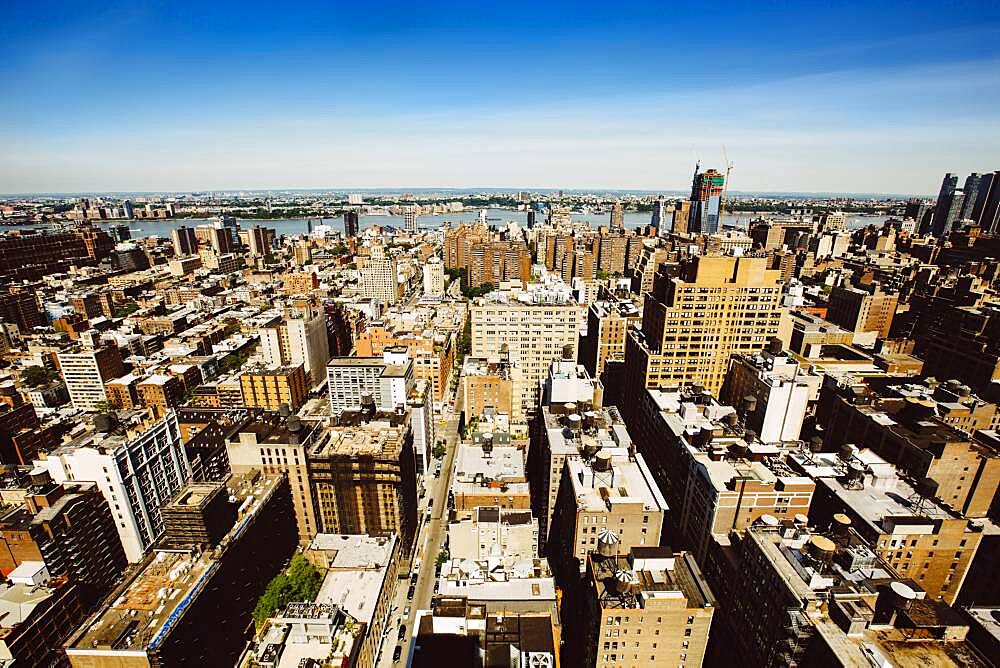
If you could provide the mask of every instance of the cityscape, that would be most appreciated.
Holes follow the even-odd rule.
[[[106,8],[13,3],[0,79],[14,96],[2,112],[0,170],[0,664],[5,668],[398,668],[719,668],[931,668],[1000,666],[1000,368],[1000,134],[997,123],[1000,10],[984,3],[929,6],[757,7],[731,1],[721,8],[471,7],[383,5],[171,7],[112,3]],[[713,12],[726,12],[717,47],[692,36]],[[720,81],[684,75],[697,65]]]

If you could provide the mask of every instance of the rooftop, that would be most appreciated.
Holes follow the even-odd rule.
[[[269,475],[252,471],[232,476],[227,483],[230,493],[242,509],[236,524],[220,543],[221,557],[218,550],[204,553],[198,550],[155,550],[115,593],[115,597],[89,618],[70,640],[69,649],[119,651],[130,650],[143,652],[163,641],[180,614],[202,591],[230,542],[238,538],[247,524],[247,519],[256,515],[285,478],[281,475]]]
[[[688,609],[715,607],[716,601],[693,557],[685,553],[674,554],[670,548],[633,548],[632,554],[605,557],[592,552],[587,559],[596,587],[597,596],[603,609],[632,608],[646,608],[659,599],[686,599]]]

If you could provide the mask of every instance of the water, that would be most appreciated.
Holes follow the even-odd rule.
[[[173,229],[182,226],[193,226],[213,223],[208,219],[165,219],[103,221],[98,224],[105,228],[127,222],[132,232],[132,238],[141,238],[157,236],[169,238]],[[278,220],[240,220],[240,225],[244,230],[256,225],[274,229],[278,235],[306,234],[307,230],[307,219],[282,219]],[[461,222],[472,223],[478,220],[479,210],[472,210],[459,213],[421,215],[416,219],[420,229],[434,229],[447,222],[457,224]],[[527,212],[504,209],[487,209],[488,223],[499,227],[511,221],[526,225]],[[391,215],[362,215],[359,222],[361,230],[376,225],[403,229],[403,217]],[[610,213],[574,213],[571,219],[575,222],[586,222],[594,227],[609,224]],[[869,225],[881,225],[887,216],[862,216],[854,215],[848,217],[848,227],[852,229]],[[648,213],[625,212],[624,223],[627,228],[639,228],[649,224],[652,214]],[[723,223],[745,228],[748,221],[755,216],[745,214],[737,215],[723,215]],[[313,225],[322,224],[330,225],[335,231],[343,232],[343,217],[330,218],[312,218]],[[0,227],[0,231],[7,229],[46,229],[48,225],[12,225]]]

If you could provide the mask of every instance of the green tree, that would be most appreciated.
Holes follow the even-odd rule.
[[[57,374],[43,366],[34,365],[26,368],[21,372],[21,378],[23,382],[29,386],[34,387],[46,384],[55,378]]]
[[[293,557],[287,570],[279,574],[270,582],[258,601],[253,614],[255,622],[259,628],[271,616],[276,612],[282,610],[288,603],[297,601],[312,602],[318,593],[323,579],[321,574],[302,554],[298,554]]]
[[[446,450],[445,445],[441,443],[437,443],[434,447],[432,451],[432,455],[436,458],[441,458],[445,456]]]

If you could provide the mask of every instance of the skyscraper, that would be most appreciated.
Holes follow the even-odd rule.
[[[668,215],[667,200],[661,197],[654,201],[650,225],[658,230],[662,230],[664,228]]]
[[[943,179],[935,207],[931,228],[919,230],[923,234],[929,233],[937,237],[946,236],[949,232],[952,224],[957,217],[961,210],[961,202],[958,203],[958,208],[954,206],[956,197],[960,196],[964,199],[961,191],[957,190],[958,176],[952,173],[947,173]]]
[[[127,219],[132,219],[134,216],[134,211],[132,203],[130,200],[127,199],[122,202],[122,206],[123,216]]]
[[[172,236],[175,255],[182,256],[191,255],[196,253],[198,244],[195,229],[182,225],[172,231]]]
[[[349,238],[353,238],[357,236],[359,231],[359,217],[357,209],[352,209],[344,212],[344,221],[345,237]]]
[[[624,229],[623,205],[617,200],[612,206],[610,217],[610,229],[620,231]]]
[[[1000,170],[991,173],[982,175],[979,185],[976,201],[972,209],[971,218],[979,224],[984,232],[997,233],[1000,229]]]
[[[967,178],[963,189],[964,197],[963,203],[958,218],[959,220],[972,219],[974,208],[978,200],[978,195],[983,178],[983,176],[977,173],[971,173]]]
[[[710,169],[704,172],[698,172],[697,165],[692,185],[690,221],[688,229],[692,232],[704,234],[710,234],[720,231],[720,218],[721,200],[725,179],[724,175],[714,169]]]
[[[415,207],[410,206],[404,212],[404,230],[411,232],[415,232],[417,229],[417,225],[416,221],[417,215]]]

